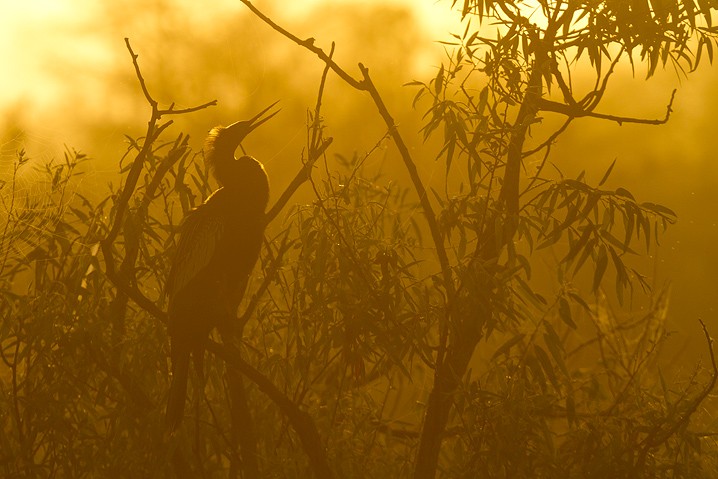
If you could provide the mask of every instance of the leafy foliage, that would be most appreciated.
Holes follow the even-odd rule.
[[[664,123],[596,113],[614,66],[623,55],[647,60],[649,76],[669,59],[695,69],[704,49],[711,59],[715,36],[709,3],[539,2],[536,11],[546,22],[542,27],[524,3],[465,1],[463,16],[500,22],[495,38],[468,22],[433,79],[416,83],[415,108],[425,108],[423,139],[443,134],[440,150],[426,153],[445,162],[443,184],[424,188],[414,162],[363,66],[364,82],[355,81],[312,44],[303,44],[327,63],[316,108],[309,116],[307,157],[302,157],[299,182],[308,180],[315,195],[311,203],[294,205],[267,229],[267,240],[238,317],[241,345],[211,343],[202,374],[193,375],[187,419],[179,433],[168,437],[162,422],[168,375],[163,291],[182,216],[208,196],[214,186],[185,135],[168,140],[163,115],[182,113],[158,108],[141,82],[153,111],[146,138],[130,139],[121,164],[122,183],[97,202],[72,192],[85,156],[69,150],[62,163],[50,162],[43,170],[50,207],[21,206],[14,180],[1,186],[7,218],[0,241],[1,385],[0,469],[6,476],[238,476],[247,453],[233,435],[232,373],[243,372],[247,398],[244,408],[261,472],[267,477],[301,477],[311,468],[318,477],[407,477],[439,474],[443,477],[710,477],[718,456],[699,411],[718,380],[718,371],[707,331],[712,370],[667,380],[656,364],[666,334],[667,292],[656,292],[628,258],[658,247],[659,234],[676,219],[669,208],[636,199],[626,188],[607,188],[613,163],[595,186],[582,173],[574,178],[544,172],[553,143],[574,119],[588,115],[615,122]],[[352,86],[369,91],[390,131],[378,144],[392,139],[408,169],[415,191],[368,172],[363,166],[378,148],[350,157],[321,155],[329,144],[319,110],[326,76],[330,66]],[[568,74],[585,53],[598,76],[595,88],[578,101]],[[636,284],[651,298],[651,307],[641,313],[619,314],[612,305],[636,294]],[[563,115],[566,123],[539,142],[527,136],[544,132],[540,112]],[[522,176],[522,166],[540,154],[536,170]],[[15,164],[15,174],[30,165],[21,152]],[[550,96],[557,84],[564,101]],[[323,157],[323,171],[312,166]],[[326,460],[331,472],[316,466]],[[613,62],[604,72],[601,59]]]

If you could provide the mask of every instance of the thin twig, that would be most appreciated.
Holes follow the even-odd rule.
[[[240,331],[243,328],[255,310],[261,297],[274,279],[282,264],[283,255],[296,243],[293,241],[289,241],[289,230],[282,239],[282,240],[273,259],[272,259],[264,278],[260,286],[253,295],[238,322]],[[269,255],[272,251],[269,249],[270,243],[265,240],[265,244]]]
[[[138,79],[143,93],[145,97],[148,102],[154,109],[157,107],[157,103],[150,94],[143,76],[140,69],[138,61],[138,54],[136,54],[132,48],[128,36],[124,39],[127,48],[131,56],[136,75]]]
[[[191,107],[180,109],[174,109],[174,104],[168,109],[159,109],[158,112],[161,116],[170,115],[180,115],[194,112],[213,106],[217,106],[217,100],[212,100],[203,104]]]
[[[534,149],[522,153],[522,157],[525,158],[534,154],[545,148],[550,147],[555,141],[567,128],[574,119],[575,118],[570,117],[546,140]],[[545,163],[546,158],[545,157],[540,168],[539,167],[539,172],[543,167]],[[529,189],[531,187],[527,187],[524,192]],[[535,175],[538,176],[538,173]]]
[[[137,78],[138,78],[142,91],[146,99],[153,109],[153,111],[158,112],[160,117],[164,115],[176,115],[188,113],[204,109],[210,106],[216,106],[217,102],[216,99],[197,106],[176,110],[174,108],[174,103],[171,104],[169,108],[163,110],[158,108],[158,103],[150,94],[139,66],[138,59],[139,55],[135,53],[131,46],[129,39],[127,36],[124,40],[127,48],[130,53]]]
[[[316,149],[318,140],[321,134],[321,126],[320,115],[323,96],[327,77],[330,67],[329,63],[326,63],[321,76],[320,82],[314,114],[314,120],[311,127],[312,137],[309,147],[310,151]],[[335,44],[333,41],[332,43],[329,55],[329,59],[332,59],[335,48]]]
[[[308,147],[308,158],[290,184],[285,190],[277,201],[265,216],[265,220],[267,224],[274,220],[281,210],[285,207],[289,200],[300,186],[310,178],[311,172],[315,162],[324,154],[333,141],[333,138],[322,139],[319,144],[320,134],[320,113],[327,75],[330,67],[327,62],[322,74],[314,114],[314,120],[310,128],[312,132]],[[334,51],[334,43],[332,46],[329,56],[330,61]]]

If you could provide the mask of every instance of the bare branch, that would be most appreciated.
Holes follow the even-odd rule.
[[[127,48],[130,53],[137,78],[138,78],[142,91],[148,103],[153,107],[153,111],[157,107],[157,103],[150,94],[143,77],[137,60],[139,55],[134,52],[132,48],[128,37],[125,37],[125,43]]]
[[[312,133],[312,137],[309,145],[310,151],[316,149],[318,139],[320,138],[321,130],[321,119],[320,113],[325,86],[328,72],[330,68],[330,64],[326,63],[321,77],[314,114],[313,123],[311,127]],[[333,41],[328,58],[332,59],[335,48],[335,43]]]
[[[323,62],[330,66],[331,69],[346,82],[358,90],[366,90],[365,86],[359,81],[354,78],[343,69],[336,64],[322,49],[314,45],[314,38],[310,38],[303,40],[293,34],[277,24],[259,10],[248,0],[239,0],[245,5],[258,17],[273,29],[298,45],[303,47],[309,50],[319,57]]]
[[[158,111],[159,116],[169,115],[179,115],[193,112],[208,108],[208,107],[217,105],[217,100],[212,100],[200,105],[186,108],[182,109],[174,109],[174,104],[171,105],[169,109],[159,110]]]
[[[140,84],[143,93],[146,99],[152,108],[154,117],[156,113],[158,120],[162,115],[181,114],[188,113],[204,109],[210,106],[216,106],[218,100],[212,100],[201,105],[184,109],[174,110],[174,102],[169,109],[161,110],[158,107],[158,103],[150,94],[138,63],[138,59],[139,55],[135,53],[131,46],[129,39],[127,36],[124,40],[127,48],[131,56],[136,75]]]
[[[306,163],[300,169],[290,184],[285,190],[277,201],[265,216],[265,220],[267,224],[274,220],[279,213],[286,205],[296,191],[304,182],[308,180],[311,169],[314,163],[326,150],[331,144],[333,140],[331,137],[324,140],[314,152],[312,152]]]
[[[572,107],[572,106],[541,98],[539,101],[539,109],[542,111],[555,112],[572,118],[589,117],[613,121],[621,125],[625,123],[647,124],[652,125],[659,125],[667,123],[673,110],[672,107],[677,90],[674,89],[667,107],[665,116],[661,119],[646,119],[597,113],[580,107],[581,106]]]

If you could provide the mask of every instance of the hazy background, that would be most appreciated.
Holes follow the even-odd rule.
[[[107,182],[117,177],[119,161],[126,148],[125,135],[142,136],[150,112],[137,83],[123,37],[131,40],[151,92],[163,105],[192,106],[217,98],[220,105],[179,119],[168,136],[190,132],[194,148],[200,148],[205,133],[211,126],[248,117],[276,100],[281,100],[282,114],[248,140],[248,151],[265,163],[276,194],[297,170],[302,147],[306,144],[306,110],[314,105],[322,64],[306,51],[284,39],[254,17],[238,0],[220,0],[208,3],[185,0],[53,0],[0,1],[0,180],[8,181],[17,149],[24,147],[31,158],[39,164],[51,158],[61,158],[66,144],[91,156],[79,191],[89,195],[105,195]],[[643,271],[654,275],[657,287],[672,284],[670,328],[676,331],[668,354],[684,353],[680,361],[689,367],[704,351],[697,319],[704,318],[713,334],[718,337],[718,214],[716,158],[718,71],[706,65],[685,79],[670,69],[644,82],[645,70],[640,65],[634,78],[628,65],[623,65],[607,93],[601,112],[662,119],[672,88],[679,88],[671,121],[663,126],[617,125],[590,119],[576,121],[553,150],[553,160],[563,171],[573,175],[584,169],[595,184],[612,161],[618,159],[609,187],[625,186],[641,200],[661,203],[677,211],[679,222],[665,236]],[[418,148],[421,111],[410,110],[414,90],[401,85],[415,79],[428,80],[443,57],[443,46],[435,41],[448,38],[448,31],[461,31],[458,15],[449,11],[450,1],[256,1],[256,6],[301,38],[313,37],[327,52],[332,40],[337,44],[335,58],[349,71],[358,75],[357,62],[367,65],[407,139]],[[366,152],[383,136],[385,130],[368,98],[354,91],[330,74],[323,107],[328,134],[336,139],[329,153]],[[444,167],[431,157],[420,158],[422,174],[427,178]],[[32,195],[35,172],[27,168],[20,179],[20,186]],[[393,153],[389,147],[373,161],[386,163],[391,181]]]

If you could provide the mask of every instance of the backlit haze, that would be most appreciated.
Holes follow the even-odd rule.
[[[286,182],[284,162],[294,161],[305,139],[306,109],[314,103],[322,63],[260,22],[239,1],[137,0],[100,1],[92,0],[0,0],[0,179],[8,177],[17,149],[25,147],[31,159],[45,160],[62,155],[64,144],[92,157],[83,186],[100,192],[118,170],[118,162],[126,147],[124,135],[142,136],[150,111],[140,91],[124,41],[129,36],[151,93],[164,105],[193,106],[216,98],[220,105],[179,119],[171,135],[190,131],[196,149],[209,127],[250,116],[275,100],[281,100],[282,114],[248,142],[260,151],[274,185]],[[612,160],[618,159],[611,185],[628,187],[639,199],[663,204],[677,211],[680,222],[667,233],[649,268],[656,268],[657,286],[672,283],[670,328],[677,330],[676,351],[692,343],[686,338],[699,337],[698,317],[704,319],[714,334],[718,334],[718,218],[716,138],[718,75],[707,63],[687,78],[678,76],[670,67],[645,82],[645,66],[639,65],[633,79],[629,65],[622,66],[600,109],[611,114],[662,119],[672,88],[679,88],[671,121],[665,126],[617,125],[587,119],[576,122],[554,148],[555,160],[569,176],[586,168],[588,178],[596,183]],[[448,38],[448,31],[462,31],[459,14],[449,11],[450,1],[266,1],[256,1],[256,6],[301,38],[316,37],[316,44],[328,51],[332,41],[336,41],[336,60],[353,74],[359,61],[370,68],[406,136],[414,138],[422,112],[410,110],[414,90],[401,86],[408,81],[432,79],[443,56],[443,46],[435,41]],[[329,136],[335,136],[334,152],[345,154],[370,149],[384,131],[370,104],[330,75],[324,113]],[[426,176],[438,165],[429,157],[421,167]]]
[[[185,0],[116,1],[73,0],[16,2],[3,0],[0,10],[0,56],[4,65],[0,91],[1,127],[21,130],[28,149],[36,155],[52,155],[65,143],[88,152],[102,138],[109,142],[121,138],[124,126],[131,127],[130,119],[147,111],[139,93],[123,38],[130,37],[153,94],[159,99],[185,106],[217,98],[221,105],[227,102],[224,91],[212,88],[216,72],[199,70],[194,47],[203,44],[217,49],[216,58],[226,76],[251,77],[249,82],[237,80],[230,86],[232,97],[252,97],[269,76],[283,74],[279,70],[282,57],[302,53],[251,16],[250,12],[238,1],[220,0],[207,4]],[[416,25],[420,38],[402,36],[411,32],[399,30],[388,35],[378,35],[383,42],[414,43],[417,50],[412,59],[411,70],[396,78],[397,86],[427,71],[438,62],[441,48],[430,43],[458,24],[459,16],[432,0],[409,2],[366,1],[362,2],[332,1],[327,8],[318,0],[293,2],[256,2],[258,6],[303,37],[313,36],[326,48],[332,40],[342,41],[337,47],[337,59],[345,56],[350,65],[362,61],[372,67],[371,58],[382,54],[371,50],[355,58],[345,55],[346,51],[358,52],[367,38],[336,38],[352,31],[344,28],[347,22],[371,19],[371,9],[382,7],[392,15],[405,14],[405,21]],[[86,127],[97,126],[107,127],[106,136],[99,137]],[[407,53],[387,45],[386,51],[398,56]],[[312,87],[317,78],[297,78]],[[358,31],[375,28],[365,23],[356,27]],[[377,32],[382,28],[383,18],[375,18]],[[166,91],[157,87],[158,76],[164,84]],[[349,15],[352,10],[358,10],[358,18]],[[141,120],[134,124],[140,129],[143,125]],[[254,58],[246,59],[248,50]],[[111,135],[119,127],[119,135]]]

